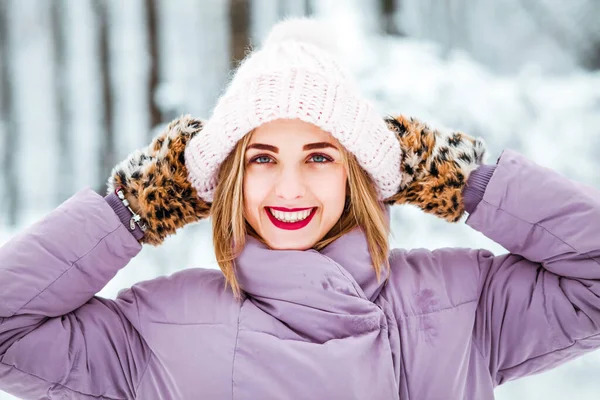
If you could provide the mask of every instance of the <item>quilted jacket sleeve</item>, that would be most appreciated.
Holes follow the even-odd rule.
[[[467,219],[467,224],[506,248],[511,254],[496,256],[485,250],[479,251],[480,277],[479,298],[474,331],[474,342],[488,363],[492,378],[497,386],[507,381],[546,370],[573,358],[600,347],[600,191],[569,179],[549,169],[537,165],[520,154],[505,149],[486,188],[482,199]]]
[[[81,191],[69,199],[46,217],[5,244],[0,249],[0,389],[24,399],[60,398],[129,399],[134,398],[136,388],[149,358],[150,353],[138,330],[138,318],[135,293],[129,289],[120,292],[114,301],[95,296],[121,268],[140,251],[141,246],[127,230],[103,198],[88,188]]]

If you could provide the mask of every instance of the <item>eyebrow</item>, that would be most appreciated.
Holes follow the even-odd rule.
[[[303,150],[305,151],[319,149],[328,148],[332,148],[338,150],[336,146],[328,142],[317,142],[315,143],[310,143],[303,146]],[[261,150],[265,150],[270,151],[277,154],[278,152],[278,148],[274,146],[265,144],[257,143],[252,144],[248,145],[247,149],[252,149],[252,148]]]

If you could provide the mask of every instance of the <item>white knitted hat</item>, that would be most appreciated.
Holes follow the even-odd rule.
[[[367,171],[376,185],[380,201],[397,193],[401,181],[400,166],[401,152],[398,140],[369,102],[360,96],[355,83],[336,61],[334,47],[328,42],[333,36],[326,26],[312,19],[289,19],[275,25],[261,49],[253,51],[240,65],[225,92],[218,101],[212,115],[203,128],[188,144],[185,151],[185,161],[189,174],[188,178],[203,200],[212,203],[217,181],[218,168],[241,138],[262,124],[278,119],[299,119],[317,126],[332,135],[350,152],[354,154],[362,168]]]

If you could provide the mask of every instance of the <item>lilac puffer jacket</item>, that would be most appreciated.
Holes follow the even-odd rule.
[[[493,399],[493,389],[504,382],[545,370],[600,346],[600,192],[537,165],[515,152],[505,149],[476,209],[471,212],[466,223],[512,252],[498,257],[485,250],[448,248],[433,251],[395,249],[390,253],[391,275],[387,284],[376,282],[364,236],[356,229],[320,251],[272,251],[251,238],[238,260],[239,280],[246,293],[242,302],[236,302],[229,291],[224,291],[224,279],[220,271],[194,268],[134,285],[111,300],[93,296],[140,251],[140,246],[101,196],[88,189],[77,193],[48,216],[0,248],[0,389],[28,399],[362,399]]]

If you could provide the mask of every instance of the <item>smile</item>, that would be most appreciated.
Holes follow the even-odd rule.
[[[284,211],[280,208],[270,207],[265,207],[267,215],[271,221],[276,227],[287,230],[294,230],[302,228],[308,224],[316,213],[317,208],[297,209],[292,209],[292,211]]]

